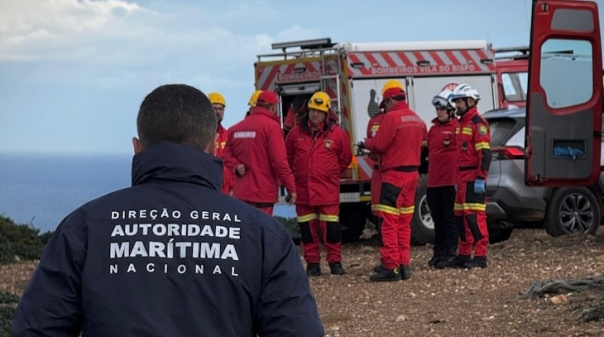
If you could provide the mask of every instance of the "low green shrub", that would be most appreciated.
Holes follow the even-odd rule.
[[[11,331],[12,321],[17,304],[19,300],[19,297],[13,294],[8,293],[4,292],[0,292],[0,336],[11,336]]]
[[[287,218],[278,216],[274,216],[274,218],[284,225],[285,228],[291,233],[299,233],[299,227],[296,218]]]
[[[33,260],[40,259],[46,243],[51,234],[48,232],[41,235],[39,230],[30,225],[22,224],[17,224],[8,217],[0,216],[0,263],[10,263],[22,260]]]

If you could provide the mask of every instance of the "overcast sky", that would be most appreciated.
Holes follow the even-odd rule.
[[[528,45],[531,0],[421,0],[390,0],[355,2],[310,0],[302,2],[270,0],[265,1],[123,0],[0,0],[0,152],[49,152],[128,153],[132,152],[130,138],[136,134],[135,121],[138,108],[144,96],[157,86],[168,83],[187,83],[207,92],[218,91],[225,96],[227,104],[224,123],[227,127],[242,119],[254,82],[253,64],[257,54],[272,53],[271,43],[331,36],[333,42],[361,42],[480,39],[489,41],[496,47]]]

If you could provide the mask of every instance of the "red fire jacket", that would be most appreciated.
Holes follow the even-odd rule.
[[[233,194],[236,198],[249,202],[266,203],[274,203],[278,201],[278,182],[283,183],[289,193],[296,193],[293,175],[287,161],[283,132],[280,126],[279,119],[270,111],[261,107],[255,107],[249,116],[229,129],[228,137],[223,156],[224,162],[228,170],[235,174]],[[239,176],[234,172],[238,164],[244,164],[246,172],[244,176]]]
[[[376,154],[381,155],[380,170],[383,171],[390,169],[401,167],[419,167],[422,143],[426,138],[427,132],[427,128],[425,123],[415,112],[408,108],[408,104],[403,101],[395,105],[392,110],[385,113],[380,125],[379,129],[374,138],[368,138],[365,143],[366,148]],[[395,138],[404,141],[394,142]]]
[[[490,131],[488,123],[484,118],[480,116],[476,108],[477,107],[473,107],[460,118],[459,123],[455,130],[457,141],[458,156],[457,159],[457,166],[460,173],[464,176],[466,181],[470,181],[479,178],[485,179],[487,178],[491,160],[490,139]]]
[[[228,130],[218,123],[216,140],[215,155],[221,159],[223,156],[224,150],[228,136]],[[232,173],[226,167],[226,165],[223,165],[223,173],[222,192],[229,194],[233,188],[233,182],[234,178]]]
[[[286,145],[288,161],[294,173],[297,193],[297,204],[304,204],[314,206],[340,204],[340,175],[349,165],[352,159],[351,145],[348,134],[331,120],[324,124],[324,127],[313,136],[307,117],[305,118],[289,132],[286,141]]]
[[[435,118],[427,136],[428,156],[428,187],[454,186],[456,183],[456,173],[457,167],[456,163],[457,153],[455,133],[455,129],[458,123],[457,119],[453,118],[446,123],[442,123]]]

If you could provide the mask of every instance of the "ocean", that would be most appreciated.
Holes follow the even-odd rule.
[[[28,224],[38,229],[42,232],[54,230],[63,218],[75,209],[88,201],[119,189],[125,188],[131,185],[131,167],[132,155],[116,154],[16,154],[0,153],[0,215],[7,217],[20,224]],[[295,210],[293,206],[275,205],[275,215],[287,217],[295,217]]]

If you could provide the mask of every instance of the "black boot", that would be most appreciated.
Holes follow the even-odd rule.
[[[469,261],[465,263],[464,263],[463,267],[467,269],[471,269],[477,267],[483,268],[487,268],[488,265],[486,256],[476,256]]]
[[[406,280],[410,279],[411,275],[410,269],[408,265],[400,265],[399,268],[399,272],[402,280]]]
[[[334,262],[336,263],[331,263],[329,264],[330,270],[332,275],[341,275],[346,274],[346,272],[341,263],[342,262]]]
[[[457,248],[456,244],[455,246],[444,250],[440,259],[435,266],[435,268],[439,269],[443,269],[447,267],[447,265],[449,265],[454,264],[453,260],[456,258]]]
[[[308,263],[307,265],[306,272],[307,276],[314,277],[316,276],[320,276],[321,274],[320,264],[318,263]]]
[[[450,262],[445,265],[446,268],[460,268],[464,267],[464,264],[470,261],[472,256],[468,255],[457,255],[456,257],[449,261]]]
[[[401,280],[401,276],[399,270],[399,268],[389,269],[383,268],[381,271],[370,276],[370,280],[374,282],[386,282],[399,281]]]
[[[431,267],[435,267],[442,258],[443,254],[444,255],[441,249],[436,246],[434,248],[433,255],[428,262],[428,266]]]
[[[448,265],[455,264],[454,260],[456,259],[456,255],[454,254],[448,254],[441,256],[441,257],[434,267],[437,269],[443,269],[447,267]]]

